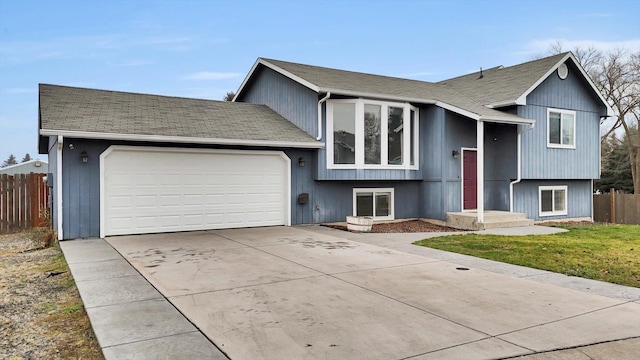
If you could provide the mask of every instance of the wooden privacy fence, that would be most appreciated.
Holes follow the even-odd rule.
[[[18,174],[14,175],[0,174],[0,233],[7,233],[19,231],[35,227],[48,226],[49,209],[48,202],[49,192],[49,188],[45,181],[45,174],[40,174],[32,173],[30,174]]]
[[[610,193],[606,194],[594,194],[594,221],[621,224],[640,224],[640,194],[616,194],[614,189],[611,189]]]

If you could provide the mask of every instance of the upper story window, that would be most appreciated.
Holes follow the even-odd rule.
[[[327,105],[327,168],[390,168],[417,169],[418,130],[418,109],[407,103],[394,103],[360,99],[350,99],[348,100],[328,100]]]
[[[575,149],[575,111],[552,109],[548,109],[547,113],[548,117],[548,140],[547,147],[564,148],[568,148]]]

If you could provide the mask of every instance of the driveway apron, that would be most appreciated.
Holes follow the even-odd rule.
[[[640,336],[640,295],[626,299],[597,295],[510,275],[501,274],[470,265],[468,257],[465,267],[455,260],[438,258],[433,251],[402,251],[403,246],[382,246],[383,239],[367,235],[358,238],[338,231],[313,231],[298,227],[270,227],[114,237],[105,239],[198,329],[231,359],[425,359],[450,358],[483,359],[510,357]],[[154,302],[154,296],[148,295],[148,301]],[[129,286],[145,286],[132,282]]]

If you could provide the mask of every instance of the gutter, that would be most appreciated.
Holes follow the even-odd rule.
[[[307,148],[322,148],[324,144],[311,140],[302,142],[287,141],[254,140],[248,139],[244,140],[240,139],[212,138],[202,138],[178,136],[151,135],[131,134],[105,133],[65,130],[62,130],[40,129],[40,135],[47,136],[63,136],[69,138],[77,138],[107,140],[140,141],[155,142],[184,143],[219,145],[256,146],[268,147]]]
[[[521,138],[523,134],[530,130],[534,128],[535,123],[531,123],[528,128],[524,130],[517,133],[517,179],[509,183],[509,187],[510,203],[510,207],[509,211],[513,213],[513,201],[514,185],[520,183],[522,179],[521,172]]]
[[[316,140],[320,141],[322,138],[322,103],[329,99],[331,95],[330,91],[326,92],[326,96],[318,101],[318,120],[317,135]]]

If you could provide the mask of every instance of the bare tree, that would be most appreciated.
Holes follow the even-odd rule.
[[[640,134],[637,130],[640,119],[640,51],[632,52],[620,48],[613,50],[602,52],[592,47],[586,48],[575,47],[572,51],[582,66],[587,72],[596,86],[605,98],[616,114],[613,122],[606,131],[603,138],[605,138],[618,129],[623,129],[626,147],[629,154],[629,160],[631,167],[635,194],[640,194]],[[550,45],[550,53],[562,53],[562,43],[557,43]]]
[[[233,99],[235,96],[236,95],[235,92],[229,91],[231,92],[227,92],[223,99],[225,101],[233,101]]]

